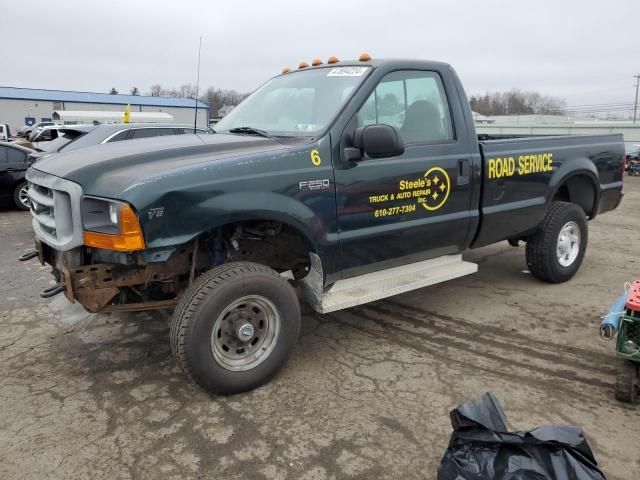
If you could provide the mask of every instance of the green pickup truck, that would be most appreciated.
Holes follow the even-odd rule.
[[[450,65],[433,61],[373,60],[364,54],[359,60],[304,63],[269,80],[217,124],[215,134],[174,136],[119,142],[62,153],[38,162],[26,173],[37,248],[20,257],[50,264],[57,284],[41,293],[45,298],[62,293],[91,312],[174,308],[169,341],[180,366],[196,382],[210,392],[229,394],[254,388],[270,379],[291,355],[301,326],[299,296],[304,296],[317,313],[331,312],[473,273],[478,266],[462,259],[460,252],[502,241],[526,242],[526,260],[532,275],[546,282],[568,281],[580,267],[587,245],[587,220],[617,207],[623,195],[624,142],[621,135],[489,138],[476,135],[471,111],[461,83]]]

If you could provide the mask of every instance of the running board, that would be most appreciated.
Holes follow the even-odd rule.
[[[310,272],[301,282],[303,294],[314,310],[320,313],[327,313],[363,304],[446,281],[477,272],[478,268],[477,264],[463,261],[461,255],[449,255],[379,271],[344,280],[338,281],[327,289],[322,289],[322,273],[320,261],[316,255],[312,255]]]

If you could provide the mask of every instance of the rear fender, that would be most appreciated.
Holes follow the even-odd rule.
[[[555,171],[552,177],[547,190],[546,199],[548,205],[564,185],[568,186],[570,193],[572,202],[576,203],[582,207],[589,218],[595,217],[600,197],[600,188],[599,177],[597,169],[593,162],[587,158],[578,158],[573,161],[564,163]],[[588,179],[588,186],[592,188],[591,192],[582,190],[587,188],[587,184],[581,179]]]

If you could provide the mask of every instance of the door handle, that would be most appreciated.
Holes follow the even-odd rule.
[[[458,159],[458,166],[457,185],[467,185],[470,183],[471,171],[471,167],[470,163],[468,159]]]

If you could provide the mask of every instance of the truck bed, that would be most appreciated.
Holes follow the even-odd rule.
[[[472,248],[483,246],[508,238],[520,238],[532,233],[544,217],[548,202],[554,198],[561,199],[571,193],[575,196],[574,200],[582,206],[588,218],[593,218],[598,213],[613,209],[620,200],[622,188],[622,162],[625,154],[622,134],[605,135],[514,136],[498,136],[478,135],[481,155],[481,174],[480,223],[477,235],[472,244]],[[570,177],[575,177],[570,188],[563,186]]]

